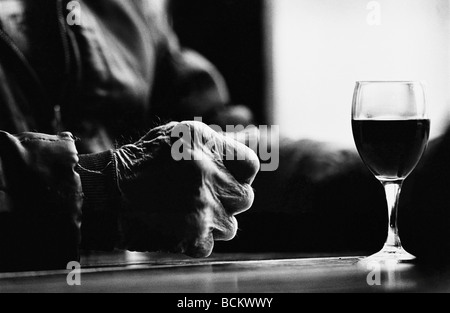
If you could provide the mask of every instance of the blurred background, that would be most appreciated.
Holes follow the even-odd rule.
[[[418,80],[426,82],[430,117],[432,121],[432,138],[444,133],[450,113],[450,0],[278,0],[172,0],[171,7],[174,27],[183,45],[199,51],[216,65],[227,80],[234,103],[245,104],[254,111],[257,123],[280,125],[283,135],[297,139],[307,138],[353,145],[350,123],[350,111],[355,81],[364,80]]]

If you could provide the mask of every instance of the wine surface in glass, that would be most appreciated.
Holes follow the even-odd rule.
[[[387,120],[365,119],[358,120],[353,119],[352,122],[353,133],[356,145],[360,155],[365,164],[374,174],[379,180],[390,181],[405,179],[415,168],[423,154],[426,148],[429,136],[430,128],[430,119]]]

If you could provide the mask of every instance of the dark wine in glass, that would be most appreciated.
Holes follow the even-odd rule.
[[[426,149],[430,131],[430,121],[426,115],[425,95],[423,85],[419,82],[357,82],[355,90],[352,112],[352,126],[355,143],[362,160],[374,175],[384,186],[388,204],[389,214],[388,237],[382,250],[365,260],[384,261],[394,260],[400,262],[409,261],[416,258],[403,249],[397,228],[398,202],[403,182],[412,172],[418,164]]]
[[[378,179],[385,180],[396,180],[405,179],[414,169],[420,160],[426,148],[429,136],[430,122],[428,119],[413,119],[411,120],[353,120],[352,123],[353,132],[356,145],[362,159],[366,165]]]

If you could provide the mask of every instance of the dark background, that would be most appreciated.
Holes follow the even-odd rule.
[[[264,92],[265,87],[264,42],[264,13],[263,9],[264,1],[256,0],[173,0],[170,4],[170,10],[173,20],[173,26],[183,46],[195,50],[203,55],[215,65],[225,78],[229,88],[233,104],[244,104],[250,108],[255,115],[256,124],[266,124]]]
[[[373,214],[358,209],[363,204],[354,199],[355,206],[349,209],[345,200],[352,197],[352,191],[348,186],[359,178],[354,175],[348,175],[352,182],[345,182],[341,180],[337,183],[329,181],[313,186],[304,173],[309,164],[302,155],[309,154],[311,160],[315,159],[314,151],[309,151],[310,146],[299,143],[283,151],[297,156],[298,160],[294,159],[290,170],[282,176],[278,173],[260,173],[254,184],[257,196],[253,208],[239,216],[239,233],[233,241],[224,243],[216,242],[215,252],[295,252],[342,251],[361,250],[362,246],[374,251],[379,250],[385,238],[386,210],[367,210]],[[233,103],[246,105],[254,112],[256,124],[269,124],[270,117],[265,116],[266,109],[265,92],[268,67],[265,63],[264,0],[172,0],[169,7],[172,17],[173,27],[179,38],[182,46],[193,49],[200,53],[215,65],[225,78],[228,85]],[[313,212],[304,212],[305,195],[314,198],[313,202],[318,206]],[[382,191],[372,202],[384,207]],[[358,199],[365,202],[369,196],[360,192]],[[355,220],[363,221],[355,226]],[[263,195],[281,195],[268,197]],[[319,196],[326,193],[327,197]],[[367,216],[362,219],[361,214]]]

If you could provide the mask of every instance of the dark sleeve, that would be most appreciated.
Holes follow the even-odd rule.
[[[79,163],[76,169],[81,178],[84,196],[83,213],[83,221],[81,230],[82,236],[81,248],[85,250],[110,251],[115,248],[119,240],[118,215],[121,203],[119,189],[117,185],[117,174],[114,154],[111,150],[99,154],[81,155]]]
[[[39,270],[61,268],[66,268],[68,262],[79,260],[79,250],[81,219],[81,210],[83,201],[81,180],[75,169],[78,162],[77,151],[71,134],[65,133],[55,136],[32,133],[26,133],[15,136],[0,131],[0,271]]]
[[[161,117],[179,121],[184,120],[191,120],[195,117],[202,117],[207,120],[209,116],[215,115],[217,111],[221,111],[230,101],[227,87],[224,79],[217,69],[212,64],[199,54],[191,50],[182,48],[168,21],[167,12],[159,12],[158,16],[152,18],[151,29],[158,31],[160,35],[157,46],[156,70],[152,101],[153,112]]]

